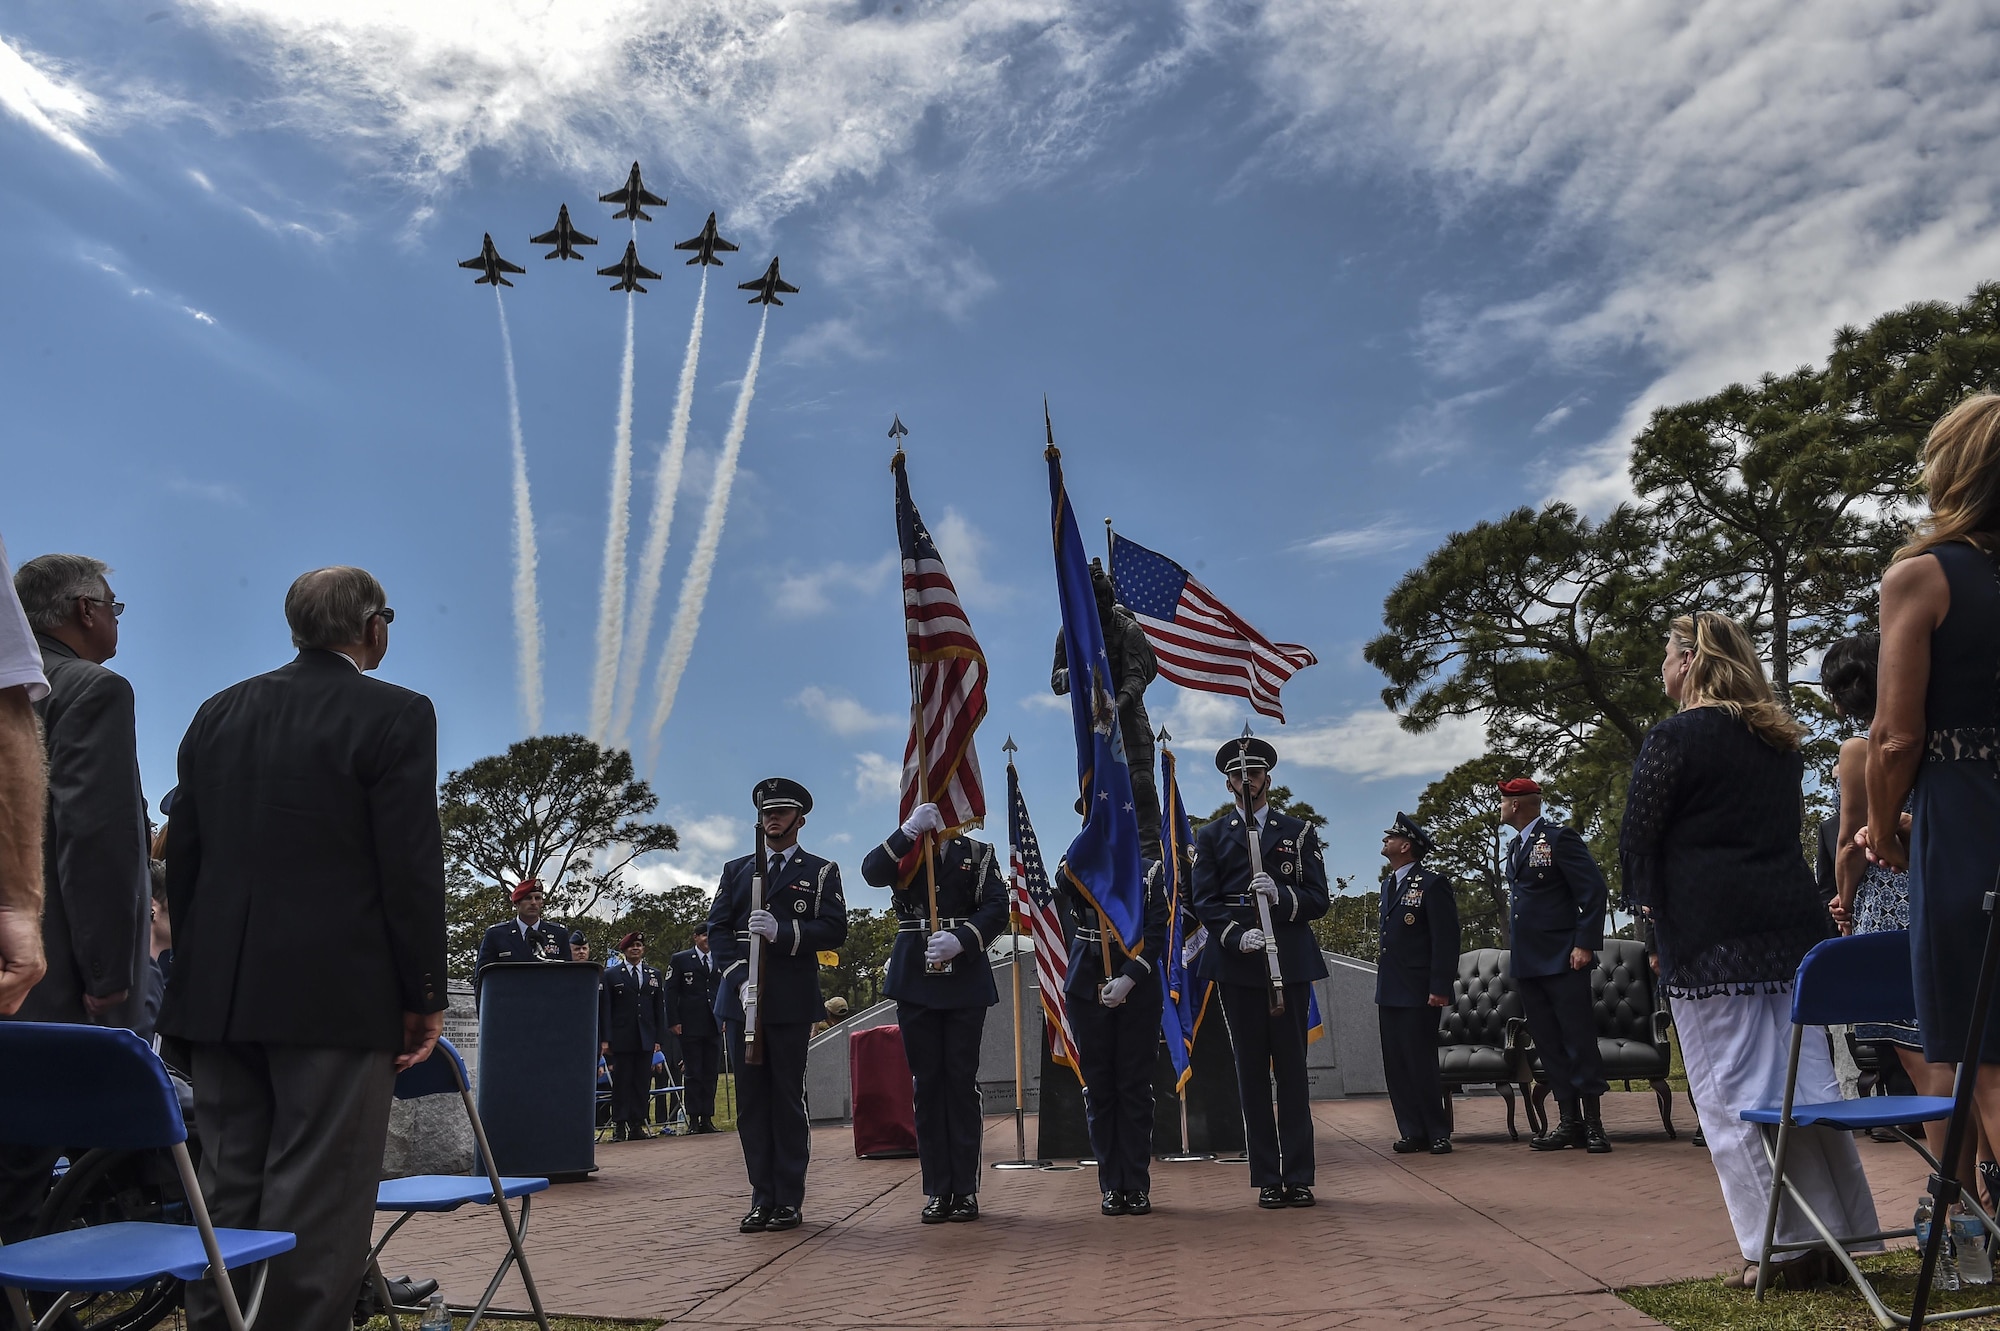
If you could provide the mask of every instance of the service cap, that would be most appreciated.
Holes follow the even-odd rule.
[[[1391,827],[1385,830],[1384,835],[1402,838],[1410,841],[1416,853],[1420,856],[1435,849],[1435,842],[1421,826],[1404,812],[1398,811]]]
[[[796,808],[803,814],[809,814],[814,802],[809,791],[799,782],[784,777],[771,777],[758,782],[753,788],[753,804],[759,813],[768,808]]]
[[[1217,768],[1226,775],[1233,775],[1242,770],[1273,769],[1277,763],[1277,750],[1267,741],[1251,735],[1226,742],[1217,750],[1215,761]]]

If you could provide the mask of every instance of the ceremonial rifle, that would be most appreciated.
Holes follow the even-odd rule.
[[[760,1066],[764,1063],[761,999],[761,984],[764,938],[754,930],[749,931],[747,974],[740,991],[745,1023],[744,1042],[744,1060],[747,1065]],[[766,844],[760,808],[755,832],[750,907],[751,914],[764,909],[765,889]]]
[[[1263,950],[1267,968],[1269,988],[1269,1011],[1273,1016],[1285,1013],[1284,987],[1269,901],[1252,887],[1252,895],[1256,905],[1260,929],[1264,936]],[[1247,740],[1250,736],[1247,724],[1239,743],[1237,768],[1238,782],[1238,809],[1244,821],[1252,878],[1263,873],[1259,830],[1248,802]]]

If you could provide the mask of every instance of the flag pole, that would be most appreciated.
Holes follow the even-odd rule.
[[[1106,536],[1106,559],[1104,567],[1107,577],[1111,576],[1114,541],[1113,542],[1113,519],[1107,516],[1103,520]]]
[[[1192,1039],[1184,1034],[1187,1044],[1188,1070],[1176,1083],[1181,1140],[1179,1153],[1160,1157],[1165,1163],[1186,1163],[1203,1162],[1213,1159],[1212,1154],[1193,1152],[1191,1145],[1186,1087],[1192,1076]],[[1169,925],[1169,937],[1176,935],[1182,905],[1181,890],[1185,860],[1185,847],[1175,846],[1175,877],[1176,890],[1172,907],[1176,917]],[[1177,791],[1176,758],[1167,746],[1172,737],[1163,726],[1156,736],[1169,774],[1168,790]],[[1178,827],[1177,820],[1171,828],[1163,825],[1162,834],[1166,840],[1174,840],[1174,832]],[[1187,968],[1184,960],[1180,965],[1183,982],[1187,981]],[[1162,958],[1163,966],[1171,966],[1171,959]],[[1177,1001],[1169,994],[1163,996],[1169,1001]]]
[[[1013,1028],[1014,1082],[1014,1113],[1018,1155],[1012,1160],[994,1162],[990,1167],[1001,1170],[1035,1169],[1045,1165],[1046,1161],[1027,1159],[1025,1147],[1025,1075],[1020,952],[1020,906],[1023,893],[1019,876],[1009,873],[1009,926]],[[1013,754],[1019,749],[1010,735],[1003,746],[1009,768],[1014,768]],[[1014,775],[1010,772],[1010,787]]]
[[[925,726],[921,700],[920,663],[913,657],[909,663],[912,706],[912,724],[917,763],[918,805],[929,803]],[[929,932],[933,936],[940,931],[940,922],[934,861],[934,835],[927,830],[923,835],[922,844],[927,893]],[[909,433],[897,413],[889,434],[896,443],[896,453],[891,465],[904,456],[903,440]],[[932,963],[926,960],[926,973],[939,974],[951,971],[951,963]],[[908,609],[906,605],[906,638],[908,629]]]

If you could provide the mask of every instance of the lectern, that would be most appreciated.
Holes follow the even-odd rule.
[[[496,962],[479,970],[479,1047],[476,1099],[499,1173],[510,1176],[549,1177],[552,1181],[579,1180],[594,1172],[596,1070],[598,1058],[598,991],[603,969],[594,962]]]

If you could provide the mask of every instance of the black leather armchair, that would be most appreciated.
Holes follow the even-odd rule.
[[[1515,1090],[1527,1101],[1531,1074],[1527,1039],[1520,1001],[1513,989],[1509,973],[1509,953],[1499,949],[1480,949],[1462,954],[1453,987],[1452,1005],[1443,1010],[1440,1026],[1439,1065],[1446,1092],[1445,1106],[1449,1123],[1453,1117],[1453,1092],[1468,1085],[1494,1085],[1505,1100],[1510,1139],[1519,1140],[1515,1122]],[[1536,1107],[1527,1102],[1530,1126],[1535,1128]]]
[[[1647,1081],[1655,1093],[1662,1124],[1670,1140],[1678,1137],[1672,1121],[1672,1093],[1666,1080],[1672,1060],[1668,1032],[1671,1023],[1668,1012],[1657,1004],[1655,980],[1642,942],[1607,937],[1592,974],[1593,1006],[1597,1024],[1598,1048],[1607,1081]],[[1546,1122],[1544,1104],[1551,1091],[1540,1078],[1542,1070],[1537,1056],[1530,1118]]]

